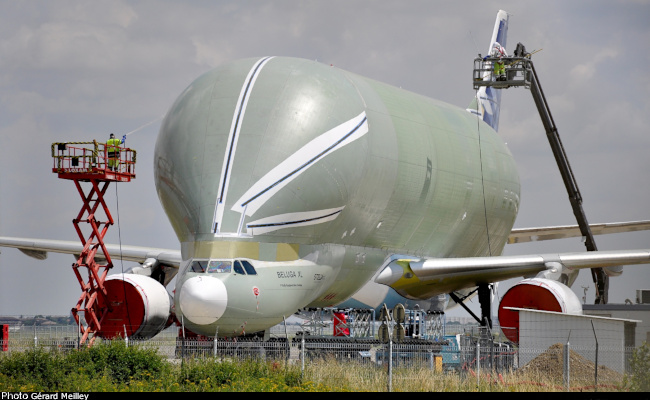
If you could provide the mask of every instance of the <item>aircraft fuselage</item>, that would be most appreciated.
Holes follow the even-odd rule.
[[[375,274],[392,254],[402,254],[414,257],[469,257],[501,254],[519,207],[519,180],[513,158],[496,131],[463,109],[317,62],[295,58],[271,57],[234,61],[207,72],[192,83],[175,102],[164,119],[156,145],[154,170],[158,194],[181,244],[184,262],[176,282],[175,312],[195,333],[224,336],[266,329],[304,307],[329,307],[347,299]],[[257,274],[192,272],[191,265],[194,260],[248,260]],[[210,306],[193,312],[190,305],[201,304],[189,294],[205,286]],[[432,286],[431,295],[443,293]],[[204,284],[214,279],[222,283]]]

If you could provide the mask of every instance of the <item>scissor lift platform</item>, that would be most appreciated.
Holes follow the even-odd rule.
[[[96,336],[105,336],[102,332],[102,323],[111,311],[111,306],[104,283],[109,271],[113,265],[109,254],[104,243],[104,238],[109,227],[115,223],[104,199],[104,195],[111,182],[129,182],[135,178],[136,153],[134,149],[109,147],[105,143],[91,142],[67,142],[53,143],[51,148],[54,165],[52,170],[59,178],[73,180],[77,189],[83,200],[83,205],[77,217],[72,221],[83,246],[82,252],[72,267],[81,287],[82,293],[77,303],[71,311],[82,332],[80,343],[93,343]],[[87,194],[80,182],[91,182],[91,187]],[[82,223],[89,224],[82,226],[90,227],[90,232],[87,236],[81,229]],[[87,274],[83,274],[78,270],[87,268]],[[83,313],[84,321],[80,318]]]
[[[117,166],[111,170],[108,148],[105,143],[100,143],[96,141],[90,142],[68,142],[52,143],[51,150],[54,163],[52,173],[57,173],[59,178],[84,181],[89,181],[93,179],[99,179],[107,181],[113,181],[128,182],[135,177],[136,151],[129,148],[120,148],[117,157],[113,157]]]

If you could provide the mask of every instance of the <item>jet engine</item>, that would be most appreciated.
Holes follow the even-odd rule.
[[[498,311],[498,317],[501,328],[505,336],[511,341],[517,343],[519,342],[519,312],[506,309],[508,307],[550,311],[572,314],[582,314],[582,306],[576,294],[567,286],[556,281],[541,278],[523,279],[508,290],[503,297],[500,303]]]
[[[623,271],[623,266],[614,266],[612,267],[604,267],[603,269],[608,276],[613,277],[619,276],[622,275]]]
[[[132,274],[115,274],[107,277],[104,283],[107,291],[108,305],[100,295],[97,301],[100,307],[108,306],[108,313],[101,322],[101,330],[97,332],[98,337],[111,338],[117,336],[137,337],[144,339],[149,339],[170,325],[171,307],[172,302],[169,294],[163,285],[154,279],[142,275]]]

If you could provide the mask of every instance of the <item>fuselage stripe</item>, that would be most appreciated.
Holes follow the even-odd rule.
[[[235,154],[240,131],[247,103],[250,97],[253,86],[264,65],[273,57],[269,56],[258,60],[248,74],[240,92],[239,98],[233,115],[233,119],[228,139],[228,148],[223,160],[220,182],[217,191],[217,195],[215,209],[212,226],[212,230],[215,234],[219,230],[218,226],[221,220],[223,213],[223,204],[227,195],[228,188],[233,161]]]
[[[315,221],[330,217],[337,214],[343,210],[337,210],[337,211],[324,215],[316,217],[306,219],[302,219],[293,221],[278,222],[274,223],[260,224],[251,224],[247,225],[247,228],[271,227],[276,226],[284,226],[297,224],[302,223]]]
[[[315,162],[337,147],[341,143],[353,134],[367,121],[367,117],[365,115],[364,118],[349,132],[326,149],[309,160],[303,164],[264,189],[241,204],[242,207],[246,206],[249,203],[265,193],[292,176],[297,173],[306,168],[311,164]]]
[[[234,127],[232,132],[232,136],[229,147],[226,165],[222,174],[224,177],[228,176],[230,168],[231,161],[233,154],[234,145],[237,139],[238,129],[242,116],[242,108],[248,98],[252,82],[255,78],[264,62],[272,57],[267,57],[260,60],[254,68],[254,70],[246,84],[246,88],[243,95],[238,108]],[[222,185],[220,191],[218,198],[220,204],[223,200],[223,196],[227,179],[223,179]]]

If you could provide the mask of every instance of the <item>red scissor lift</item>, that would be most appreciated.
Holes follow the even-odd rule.
[[[103,198],[111,182],[130,182],[135,176],[136,150],[120,147],[118,153],[111,153],[116,156],[109,159],[108,147],[105,143],[91,142],[69,142],[52,144],[52,155],[54,163],[52,172],[57,173],[59,178],[73,180],[84,204],[73,223],[84,248],[76,262],[72,267],[81,286],[82,293],[72,313],[82,333],[80,345],[88,341],[88,345],[93,344],[96,334],[101,335],[102,321],[109,311],[110,306],[104,281],[113,265],[103,240],[109,227],[115,223]],[[80,182],[87,182],[91,184],[87,194]],[[82,222],[86,228],[90,227],[90,232],[87,236],[81,229]],[[81,275],[80,270],[87,269],[87,280]],[[80,313],[84,314],[85,326],[80,319]],[[101,210],[106,220],[99,220]],[[96,256],[100,250],[103,255]]]

